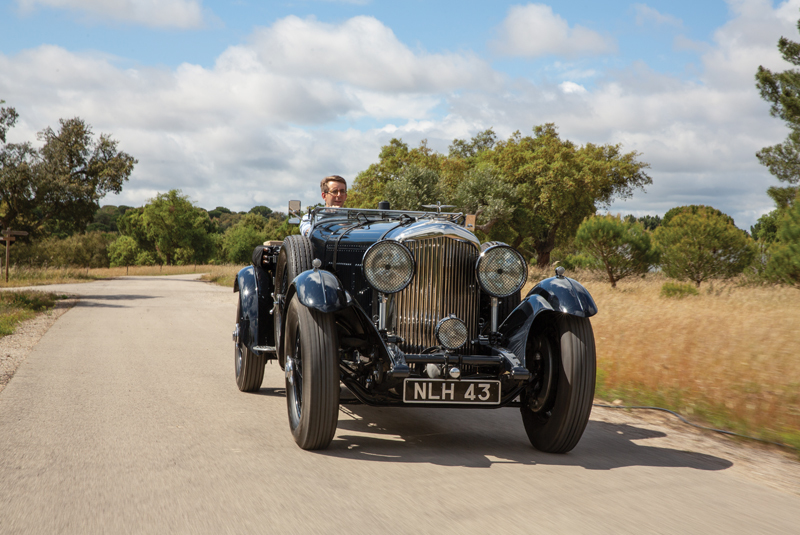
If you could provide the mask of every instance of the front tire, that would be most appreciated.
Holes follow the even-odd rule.
[[[521,411],[526,432],[532,445],[538,450],[550,453],[565,453],[571,451],[578,443],[589,420],[594,395],[596,372],[596,353],[592,328],[589,319],[565,315],[558,318],[530,341],[530,354],[526,353],[526,360],[530,369],[535,373],[538,379],[526,394]]]
[[[338,341],[334,321],[331,316],[303,306],[296,298],[289,303],[286,319],[285,350],[285,370],[288,414],[291,432],[300,449],[311,450],[328,448],[337,428],[340,389],[338,367]]]
[[[249,322],[246,322],[242,314],[241,297],[237,305],[237,312],[234,336],[235,375],[237,385],[240,391],[247,392],[251,392],[258,391],[263,381],[263,377],[265,369],[266,360],[264,356],[260,356],[250,351],[246,344],[250,337],[249,326]]]
[[[307,237],[299,235],[291,235],[286,237],[280,250],[276,264],[275,291],[276,295],[280,295],[285,299],[290,284],[299,274],[312,268],[313,252],[312,244]],[[273,315],[276,350],[281,368],[285,365],[283,358],[285,354],[282,345],[282,337],[284,322],[287,311],[285,303],[283,307],[279,306],[275,307]]]

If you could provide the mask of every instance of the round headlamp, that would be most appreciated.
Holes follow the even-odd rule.
[[[506,245],[496,245],[485,250],[479,257],[476,268],[477,278],[482,290],[494,297],[503,298],[519,291],[525,283],[527,276],[527,266],[521,254],[514,249]]]
[[[396,241],[387,240],[377,242],[366,251],[363,258],[362,271],[368,283],[376,290],[384,294],[391,294],[403,290],[412,280],[415,267],[414,259],[408,248]]]
[[[455,350],[463,346],[468,341],[468,331],[465,323],[454,315],[451,315],[440,320],[437,324],[435,330],[435,336],[440,345],[449,350]]]

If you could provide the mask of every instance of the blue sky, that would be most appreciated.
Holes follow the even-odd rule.
[[[179,187],[201,206],[245,210],[258,203],[282,210],[290,198],[316,203],[318,178],[334,172],[351,179],[376,159],[381,146],[396,136],[415,146],[423,139],[443,153],[454,138],[465,138],[492,126],[501,137],[554,121],[563,136],[579,143],[621,143],[651,165],[652,186],[628,200],[612,204],[611,212],[662,214],[674,205],[709,204],[731,214],[742,228],[773,207],[764,190],[777,183],[755,160],[757,149],[781,141],[787,132],[759,98],[752,79],[758,64],[784,70],[775,45],[781,35],[796,39],[800,0],[669,1],[575,1],[558,3],[322,1],[277,2],[173,0],[11,0],[0,4],[0,96],[22,116],[9,141],[35,140],[35,133],[65,117],[81,116],[99,132],[109,133],[140,162],[121,196],[107,197],[103,203],[140,205],[159,192]]]

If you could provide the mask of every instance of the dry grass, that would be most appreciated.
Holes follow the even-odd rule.
[[[239,270],[246,266],[242,265],[223,265],[221,266],[210,266],[212,267],[211,271],[202,275],[201,279],[207,281],[223,286],[233,287],[233,283]]]
[[[598,303],[599,313],[592,320],[598,352],[598,397],[622,399],[626,404],[657,404],[718,426],[800,446],[800,291],[784,287],[738,287],[733,284],[702,285],[700,295],[673,299],[658,296],[665,278],[650,275],[645,279],[623,279],[615,290],[595,277],[578,274],[572,276],[583,282]]]

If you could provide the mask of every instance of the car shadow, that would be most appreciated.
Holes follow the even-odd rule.
[[[361,405],[341,406],[337,433],[329,448],[319,454],[366,461],[428,463],[445,466],[488,467],[499,464],[578,466],[591,470],[607,470],[629,466],[680,467],[702,470],[723,470],[732,466],[733,462],[717,456],[640,443],[644,440],[665,437],[665,433],[631,425],[590,421],[577,447],[567,454],[547,454],[534,449],[528,440],[518,411],[511,409],[481,410],[390,408],[380,408]]]
[[[285,388],[268,388],[262,387],[257,391],[252,393],[254,394],[273,397],[281,397],[286,398],[286,392]]]
[[[116,294],[114,295],[88,295],[80,296],[75,306],[78,307],[96,307],[119,308],[123,308],[127,305],[112,304],[113,301],[130,301],[148,299],[154,299],[159,296],[126,294]]]

